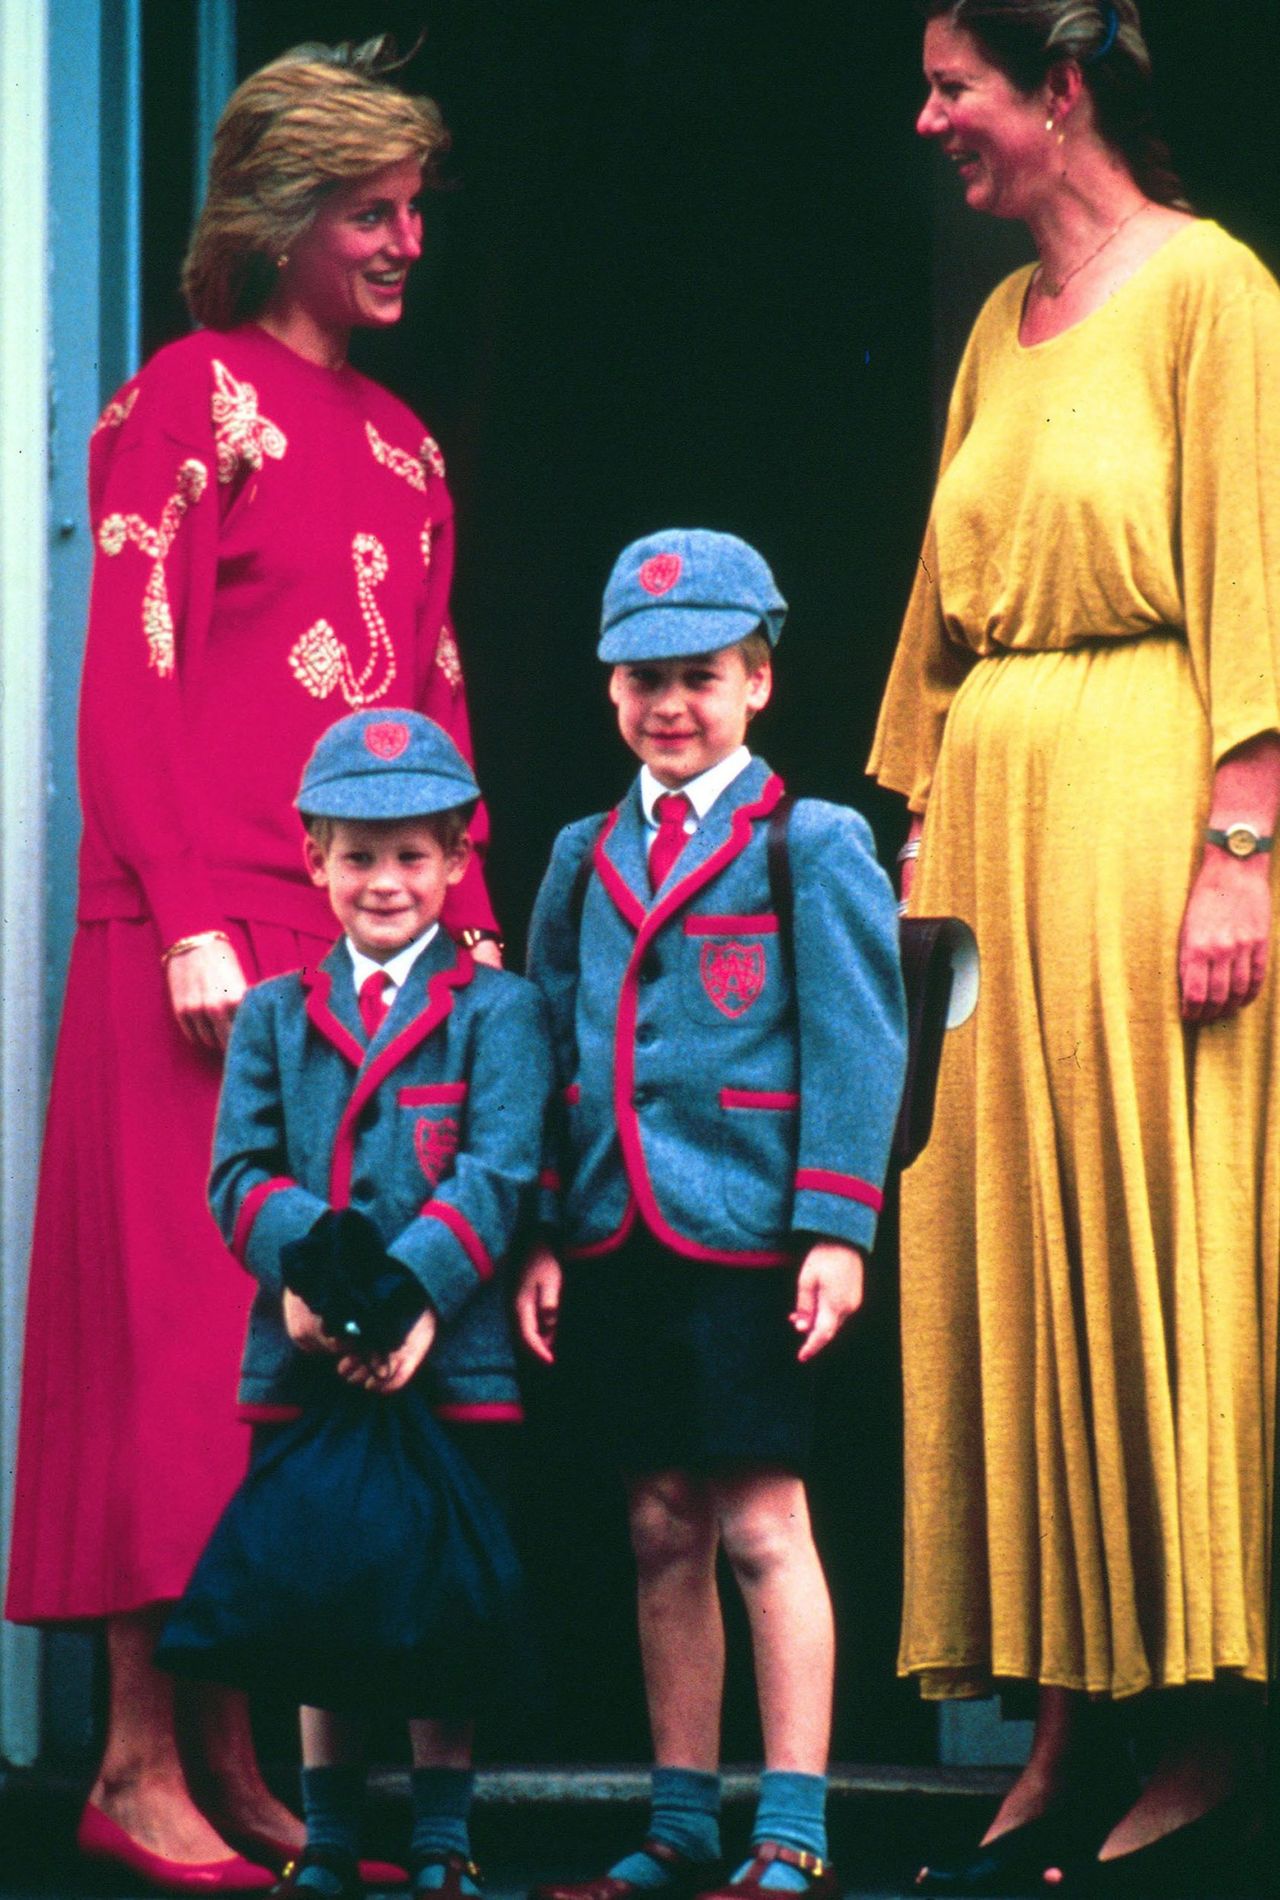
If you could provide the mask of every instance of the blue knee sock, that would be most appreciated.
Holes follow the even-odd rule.
[[[672,1846],[689,1859],[698,1862],[716,1863],[720,1854],[719,1818],[720,1804],[720,1783],[718,1774],[688,1769],[658,1766],[653,1769],[649,1835]],[[655,1891],[667,1885],[670,1877],[664,1865],[641,1851],[629,1855],[608,1870],[612,1876]]]
[[[771,1840],[810,1853],[825,1861],[828,1848],[825,1820],[827,1777],[780,1770],[767,1770],[762,1774],[759,1799],[752,1831],[752,1846]],[[810,1885],[805,1873],[782,1862],[772,1862],[762,1877],[761,1886],[781,1891],[802,1892]],[[735,1877],[745,1872],[745,1865]]]
[[[415,1867],[426,1855],[456,1853],[470,1860],[471,1852],[468,1820],[474,1785],[474,1773],[469,1769],[435,1766],[415,1767],[411,1773],[412,1814],[411,1857]],[[437,1862],[420,1870],[414,1880],[414,1893],[427,1893],[442,1886],[446,1869]],[[467,1875],[461,1875],[461,1890],[478,1896],[479,1888]]]
[[[308,1847],[320,1847],[354,1858],[358,1856],[366,1776],[363,1764],[342,1763],[303,1768],[301,1776],[303,1805]],[[298,1878],[298,1885],[315,1888],[317,1895],[337,1892],[338,1884],[334,1874],[320,1868],[308,1868]]]

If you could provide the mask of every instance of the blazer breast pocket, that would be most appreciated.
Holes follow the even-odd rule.
[[[463,1116],[468,1089],[465,1082],[405,1086],[398,1090],[397,1100],[402,1113],[409,1117],[413,1150],[425,1181],[432,1192],[453,1172],[454,1159],[461,1141]]]
[[[681,997],[685,1012],[695,1023],[720,1028],[740,1021],[756,1033],[776,1021],[784,1005],[778,918],[772,913],[688,915],[684,920],[681,953]]]

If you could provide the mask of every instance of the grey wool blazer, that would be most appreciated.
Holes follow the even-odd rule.
[[[639,1220],[665,1245],[686,1257],[732,1266],[766,1266],[793,1261],[807,1236],[822,1235],[867,1248],[873,1239],[902,1084],[905,1023],[895,902],[864,819],[850,808],[808,799],[795,803],[787,831],[795,913],[790,933],[780,929],[767,870],[766,821],[783,794],[782,781],[755,758],[711,806],[657,893],[649,892],[646,831],[637,783],[613,812],[568,826],[559,836],[535,907],[528,970],[550,1008],[560,1087],[559,1137],[546,1158],[541,1212],[570,1258],[616,1249]],[[578,915],[580,867],[587,851],[595,858]]]
[[[519,1416],[506,1282],[501,1271],[536,1185],[553,1062],[543,1004],[535,988],[518,976],[478,965],[441,931],[414,964],[378,1034],[369,1042],[361,1025],[349,953],[341,941],[316,968],[273,978],[251,989],[239,1009],[230,1042],[215,1134],[210,1203],[223,1237],[260,1284],[251,1310],[240,1384],[240,1402],[253,1406],[295,1403],[307,1375],[283,1325],[280,1247],[305,1234],[327,1207],[353,1206],[373,1219],[390,1253],[418,1277],[441,1325],[423,1370],[441,1416],[471,1419]]]

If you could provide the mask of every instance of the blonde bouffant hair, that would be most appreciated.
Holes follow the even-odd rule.
[[[254,317],[267,302],[274,284],[277,260],[311,224],[327,193],[410,157],[422,163],[426,182],[434,160],[449,147],[449,134],[434,100],[407,94],[381,76],[397,63],[393,42],[382,36],[361,46],[306,44],[295,47],[244,80],[228,101],[215,131],[206,199],[193,232],[181,276],[182,290],[195,323],[220,330]]]

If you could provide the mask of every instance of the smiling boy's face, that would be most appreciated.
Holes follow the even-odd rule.
[[[467,836],[453,849],[446,852],[430,827],[422,819],[377,822],[335,821],[327,848],[309,834],[305,840],[306,863],[313,883],[327,891],[334,915],[358,951],[376,962],[386,962],[440,919],[448,889],[464,876],[471,849]]]
[[[608,688],[622,735],[630,750],[648,766],[656,779],[668,789],[678,789],[728,756],[744,742],[750,718],[767,704],[772,690],[772,671],[768,662],[750,671],[740,648],[735,645],[707,655],[622,663],[613,668]]]

